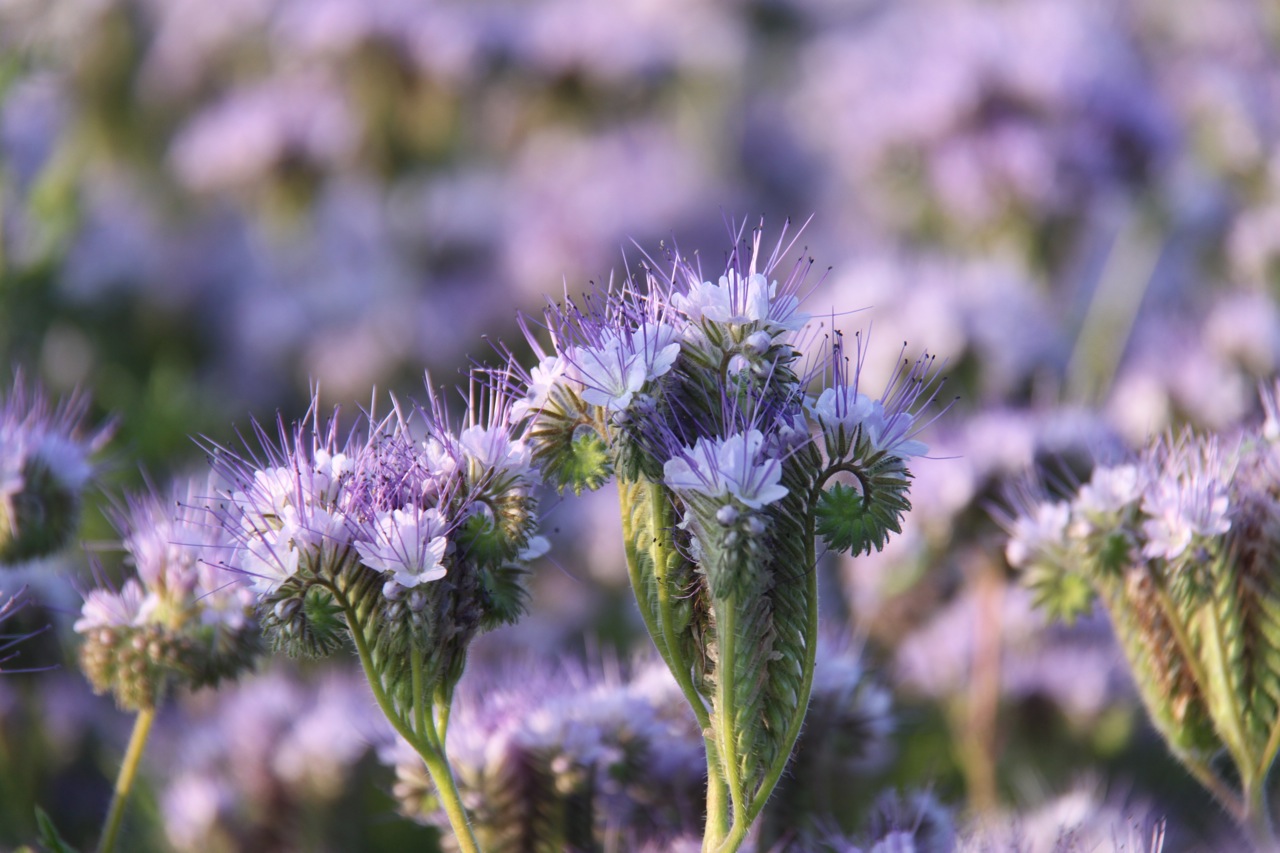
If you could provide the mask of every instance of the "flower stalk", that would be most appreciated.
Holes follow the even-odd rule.
[[[154,707],[143,707],[136,714],[129,742],[117,777],[99,845],[97,849],[98,853],[112,853],[115,849],[126,805],[129,799],[153,724],[156,712]]]

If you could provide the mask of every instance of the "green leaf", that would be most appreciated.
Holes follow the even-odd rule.
[[[76,849],[69,845],[62,839],[51,818],[38,805],[35,810],[35,815],[39,833],[38,840],[42,848],[50,853],[77,853]]]

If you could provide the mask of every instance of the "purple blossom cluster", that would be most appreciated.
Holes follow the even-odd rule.
[[[1130,836],[1113,804],[1082,796],[1061,801],[1111,817],[1089,829],[1041,816],[1081,766],[1120,767],[1160,813],[1186,814],[1193,827],[1165,848],[1234,847],[1154,754],[1117,645],[1125,642],[1077,582],[1082,563],[1120,554],[1152,576],[1206,582],[1205,557],[1263,527],[1269,429],[1235,430],[1260,412],[1254,389],[1279,372],[1280,73],[1274,12],[1255,0],[871,0],[758,0],[746,4],[489,0],[70,0],[0,4],[0,362],[23,365],[66,403],[19,379],[0,401],[0,602],[25,583],[29,604],[6,618],[0,667],[43,667],[57,638],[84,637],[107,674],[136,636],[171,696],[260,621],[284,649],[323,654],[356,642],[324,584],[370,604],[369,656],[406,661],[387,683],[413,684],[406,643],[437,651],[446,611],[473,636],[528,609],[530,618],[496,640],[556,653],[591,635],[645,646],[643,618],[624,599],[629,541],[672,529],[671,569],[689,584],[672,604],[704,636],[717,623],[686,594],[708,554],[770,559],[822,581],[822,619],[864,639],[906,712],[897,719],[903,782],[1000,818],[986,836],[957,823],[960,849],[1156,848],[1147,824]],[[408,397],[425,367],[440,377],[489,349],[480,332],[515,349],[500,401],[451,423],[443,399],[342,425],[306,410],[308,377],[347,412],[375,386]],[[890,508],[899,532],[874,540],[856,522],[867,483],[845,470],[832,477],[815,526],[822,542],[812,559],[779,550],[786,517],[811,485],[794,476],[811,453],[858,466],[883,453],[911,470],[910,509]],[[32,842],[28,747],[49,750],[49,767],[87,766],[82,738],[60,739],[56,713],[10,711],[0,737],[0,848]],[[722,262],[710,211],[810,216],[803,240],[833,271],[806,277],[787,267],[801,244],[740,245]],[[145,492],[131,464],[104,464],[99,412],[76,386],[119,415],[116,446],[166,478],[211,450],[220,476]],[[61,703],[99,714],[43,673],[5,673],[6,709]],[[860,832],[861,801],[816,849],[899,849],[922,841]],[[609,480],[652,483],[672,499],[667,515],[588,491]],[[958,400],[935,421],[922,411],[932,365],[901,359],[927,345]],[[579,288],[614,263],[620,242],[649,246],[678,232],[681,247],[633,258],[627,279]],[[1008,544],[988,510],[1030,468],[1052,483],[1016,499]],[[525,574],[545,545],[530,517],[544,475],[564,497],[541,496],[555,570]],[[237,805],[199,845],[251,849]],[[1081,617],[1070,627],[1048,619],[1018,582],[1027,577]],[[267,424],[237,443],[227,410]],[[907,501],[892,465],[870,486]],[[549,290],[564,294],[541,323],[514,318],[537,311]],[[105,538],[125,539],[123,565],[98,555]],[[1028,777],[1044,780],[1044,796],[1009,797]],[[135,496],[100,510],[95,486]],[[440,668],[460,675],[459,652]]]

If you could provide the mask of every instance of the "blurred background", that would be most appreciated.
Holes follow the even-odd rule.
[[[424,373],[450,387],[500,342],[524,352],[515,314],[625,271],[625,259],[673,240],[715,270],[730,245],[724,221],[764,218],[766,238],[812,217],[794,250],[832,268],[805,308],[848,332],[871,329],[864,380],[878,387],[906,348],[946,358],[950,407],[925,435],[933,458],[919,461],[908,526],[883,554],[822,564],[827,622],[864,648],[866,671],[893,694],[892,758],[859,779],[838,811],[853,825],[882,788],[929,789],[961,818],[1031,812],[1072,791],[1171,821],[1168,849],[1192,849],[1223,832],[1217,814],[1150,733],[1102,615],[1067,628],[1036,614],[1009,574],[990,508],[1009,478],[1049,459],[1079,475],[1169,427],[1222,428],[1257,415],[1257,390],[1280,366],[1280,8],[1264,0],[542,0],[0,0],[0,373],[20,369],[59,396],[81,387],[118,426],[95,505],[138,485],[203,465],[193,434],[228,443],[253,419],[301,416],[315,384],[324,403],[351,410],[389,392],[421,398]],[[431,844],[431,832],[399,819],[360,683],[337,662],[274,665],[230,695],[180,697],[165,714],[133,828],[134,850],[372,850]],[[68,627],[91,575],[80,549],[59,560],[4,573],[0,591],[28,583],[39,602],[18,624],[56,628],[24,646],[20,665],[60,668],[0,678],[0,848],[32,839],[34,803],[44,804],[73,843],[91,844],[130,722],[79,677]],[[477,648],[475,666],[511,653],[626,658],[647,642],[630,603],[612,489],[579,498],[546,498],[553,553],[539,568],[531,617]],[[112,573],[111,529],[92,506],[81,537]]]

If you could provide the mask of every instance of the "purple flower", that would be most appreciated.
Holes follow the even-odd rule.
[[[698,438],[693,446],[680,448],[664,465],[664,482],[678,493],[693,493],[712,498],[727,496],[752,509],[759,509],[786,496],[789,490],[780,484],[782,473],[782,462],[763,453],[764,435],[756,428],[743,433],[737,433],[721,439]]]
[[[96,471],[91,457],[104,445],[112,430],[109,425],[90,432],[84,427],[89,401],[77,393],[54,405],[38,386],[28,388],[19,372],[8,394],[0,397],[0,564],[18,562],[52,553],[67,543],[78,525],[81,493]]]

